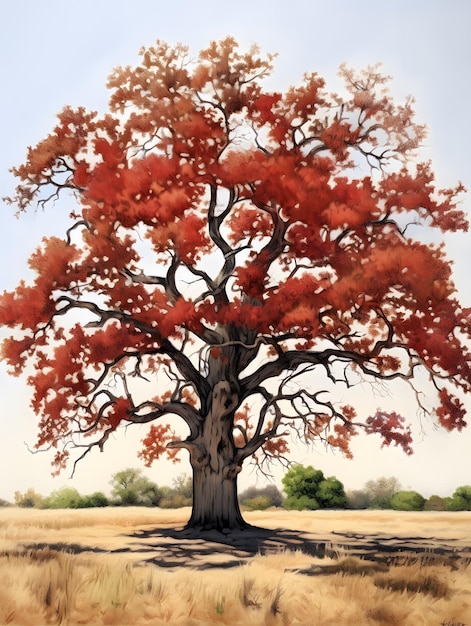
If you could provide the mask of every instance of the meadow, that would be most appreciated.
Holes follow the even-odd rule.
[[[471,626],[471,513],[368,511],[336,511],[298,512],[275,509],[244,514],[249,523],[272,530],[233,537],[213,533],[202,539],[181,530],[189,514],[189,509],[168,510],[137,508],[50,510],[0,508],[0,624],[24,625],[65,624],[72,626],[83,624],[131,626],[168,624],[190,626],[226,625],[311,626],[371,625],[408,626]]]

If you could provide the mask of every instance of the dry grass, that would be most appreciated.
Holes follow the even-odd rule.
[[[212,624],[286,626],[340,626],[344,624],[406,626],[471,625],[471,566],[465,562],[455,569],[423,559],[389,566],[356,558],[320,559],[295,551],[246,558],[244,564],[226,568],[208,567],[200,560],[199,570],[181,566],[168,568],[143,563],[143,544],[126,553],[92,553],[92,547],[110,551],[133,544],[133,531],[183,524],[189,510],[168,511],[135,509],[48,511],[1,509],[0,514],[0,624],[27,625],[55,624],[152,625],[168,624],[190,626],[207,626]],[[389,512],[269,512],[245,514],[250,523],[273,528],[282,527],[328,535],[334,532],[388,533],[400,537],[438,537],[465,545],[470,536],[471,514],[408,514]],[[91,550],[73,554],[48,548],[24,547],[29,544],[75,544]]]

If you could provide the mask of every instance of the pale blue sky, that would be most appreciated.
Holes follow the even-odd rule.
[[[135,63],[140,46],[151,44],[157,39],[188,44],[195,54],[211,40],[233,35],[243,44],[259,43],[264,50],[279,53],[272,84],[282,87],[297,82],[305,71],[318,71],[333,85],[339,63],[345,62],[358,67],[383,61],[385,72],[395,77],[391,89],[399,99],[411,92],[416,98],[418,119],[429,126],[430,133],[422,156],[433,159],[439,183],[443,186],[453,185],[459,178],[471,190],[470,156],[471,128],[468,117],[471,90],[469,63],[471,56],[471,4],[466,0],[396,0],[390,3],[377,0],[281,1],[252,0],[224,3],[207,0],[171,2],[143,0],[77,0],[61,1],[3,0],[0,7],[0,63],[2,95],[0,105],[0,197],[11,192],[14,184],[7,167],[22,162],[27,146],[40,140],[53,127],[56,113],[66,104],[83,105],[91,109],[104,109],[107,99],[104,81],[113,66]],[[141,433],[121,438],[102,455],[91,455],[80,466],[72,483],[67,481],[67,474],[51,479],[48,455],[29,455],[23,443],[35,441],[35,419],[28,407],[28,390],[24,380],[9,378],[0,363],[0,497],[12,499],[14,491],[32,487],[45,494],[64,484],[73,484],[83,493],[107,488],[112,473],[127,466],[140,466],[135,455]],[[451,435],[435,431],[425,423],[426,437],[418,437],[413,458],[395,450],[380,451],[376,440],[360,441],[354,462],[329,453],[300,451],[296,459],[316,466],[329,475],[335,474],[349,488],[360,488],[367,479],[394,474],[405,485],[423,492],[447,495],[459,484],[471,484],[471,427],[466,433]],[[60,213],[51,209],[44,213],[31,212],[17,221],[11,216],[15,210],[2,204],[0,235],[0,289],[12,289],[27,272],[26,260],[43,234],[62,233]],[[468,279],[471,253],[470,234],[447,237],[450,254],[455,260],[456,280],[464,306],[471,306],[471,289]],[[145,472],[159,484],[169,484],[175,473],[190,471],[185,460],[177,468],[161,462]],[[411,421],[416,413],[401,394],[384,402],[393,408],[404,405]],[[365,396],[365,412],[374,409],[383,401]],[[242,476],[242,487],[255,483],[256,477],[246,470]],[[471,193],[464,200],[465,209],[471,214]]]

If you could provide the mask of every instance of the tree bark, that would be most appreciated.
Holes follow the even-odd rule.
[[[193,468],[193,507],[188,526],[199,530],[217,530],[223,532],[227,532],[248,527],[240,512],[237,494],[237,476],[225,476],[228,471],[216,472],[208,464],[203,468]]]
[[[207,530],[229,531],[248,527],[241,514],[237,494],[237,477],[242,468],[237,462],[237,449],[234,444],[232,433],[235,409],[239,398],[227,380],[217,382],[213,389],[211,407],[204,421],[198,437],[186,445],[190,453],[190,460],[193,471],[193,510],[187,527]]]

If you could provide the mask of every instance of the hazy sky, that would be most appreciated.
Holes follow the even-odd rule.
[[[0,60],[1,82],[0,121],[0,197],[12,192],[14,181],[7,168],[23,161],[26,148],[44,137],[55,123],[55,115],[65,104],[103,110],[109,97],[104,85],[111,68],[117,65],[135,64],[140,46],[151,44],[157,39],[188,44],[195,54],[212,40],[233,34],[242,45],[260,44],[265,51],[279,53],[273,83],[282,87],[299,81],[305,71],[318,71],[331,84],[337,82],[336,71],[342,61],[359,68],[382,61],[386,73],[393,75],[392,92],[400,99],[410,93],[416,97],[417,120],[428,125],[430,133],[422,157],[433,159],[439,185],[450,186],[460,180],[471,190],[470,156],[471,130],[468,113],[471,100],[469,61],[471,57],[471,3],[467,0],[396,0],[392,3],[378,0],[294,0],[184,1],[134,0],[41,0],[2,0],[0,8]],[[135,456],[144,431],[116,438],[103,454],[92,454],[80,465],[72,482],[66,473],[52,480],[48,454],[30,455],[23,442],[35,443],[35,418],[28,406],[28,390],[25,380],[10,378],[0,363],[0,498],[12,500],[14,491],[32,487],[44,494],[66,484],[86,493],[99,489],[107,491],[111,474],[127,466],[141,467]],[[416,440],[414,457],[407,457],[399,450],[381,450],[376,438],[358,441],[353,462],[319,448],[313,451],[299,450],[295,459],[323,470],[326,475],[336,475],[349,488],[359,488],[370,478],[396,475],[404,485],[427,494],[449,495],[460,484],[471,484],[471,426],[465,433],[449,435],[424,422]],[[60,214],[52,208],[43,213],[31,211],[16,221],[13,208],[2,204],[0,227],[0,290],[14,288],[20,279],[28,276],[26,260],[44,234],[63,234]],[[471,287],[468,280],[471,254],[471,234],[446,237],[450,256],[454,259],[455,278],[463,305],[471,307]],[[415,407],[400,388],[388,399],[362,389],[362,403],[366,416],[378,406],[400,407],[415,424]],[[160,461],[145,473],[158,484],[169,484],[176,473],[191,473],[186,458],[176,467]],[[256,476],[247,468],[241,476],[241,488],[256,483]],[[471,193],[464,198],[464,207],[471,216]]]

